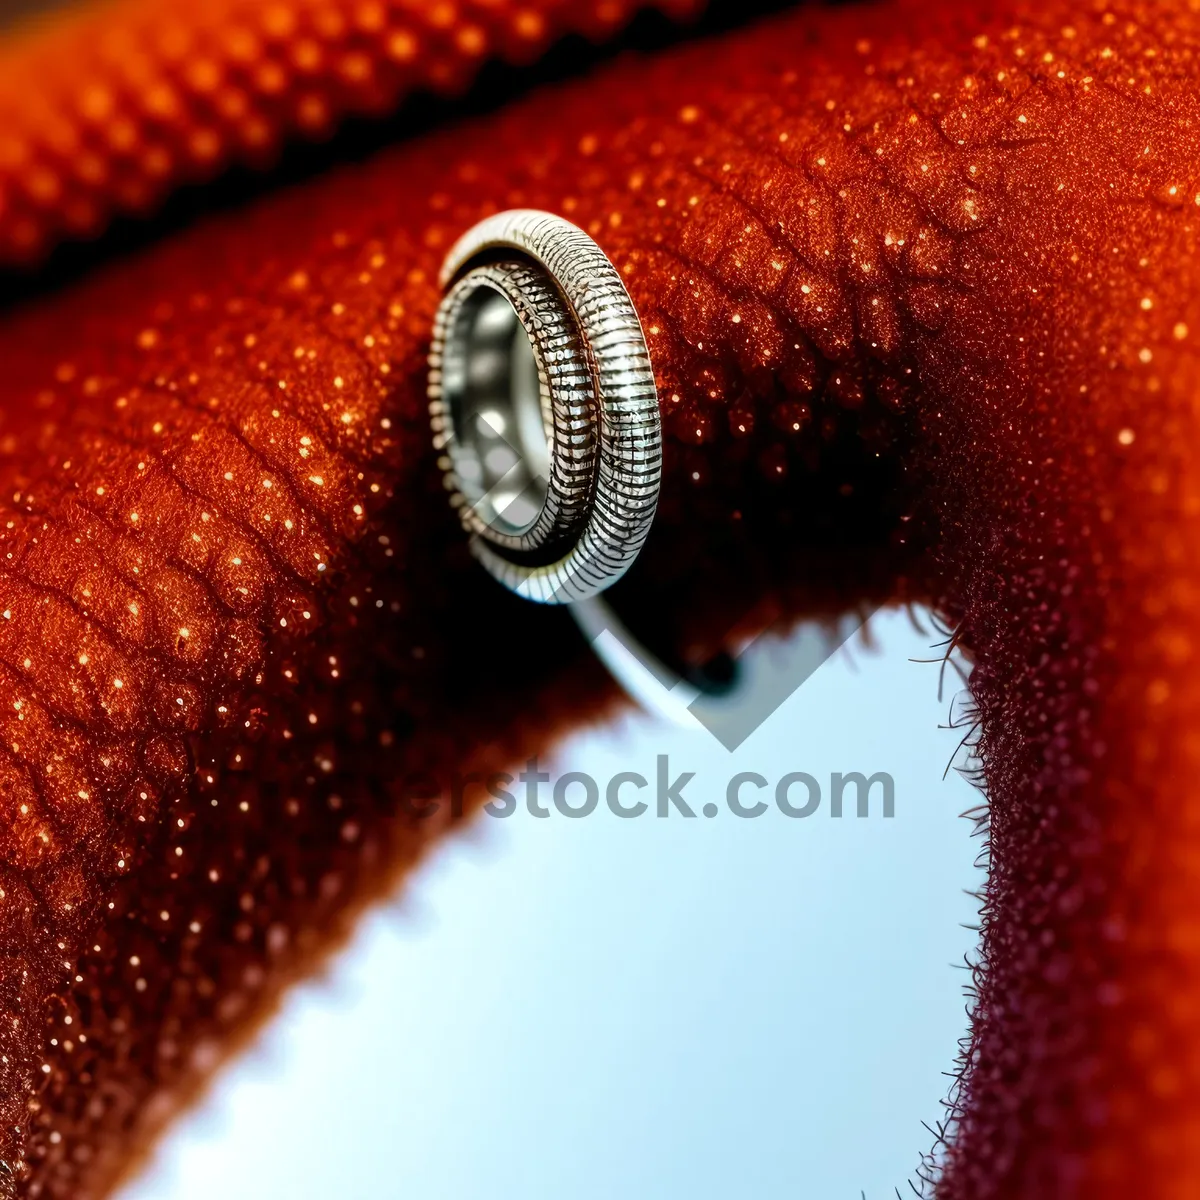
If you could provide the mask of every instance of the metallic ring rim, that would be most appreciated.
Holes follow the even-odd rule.
[[[450,288],[438,310],[430,358],[431,412],[435,448],[443,453],[440,461],[463,525],[470,535],[488,539],[508,552],[531,553],[562,544],[577,534],[585,518],[595,466],[596,447],[591,381],[577,332],[542,271],[526,263],[510,260],[469,268]],[[544,424],[551,430],[553,445],[545,504],[531,527],[519,533],[506,533],[491,526],[464,494],[458,470],[458,438],[445,381],[455,364],[446,361],[454,351],[451,333],[466,302],[481,289],[491,289],[508,300],[525,331],[533,351],[539,379]]]
[[[622,577],[636,559],[650,531],[658,501],[662,475],[662,432],[657,390],[648,347],[636,309],[615,266],[587,233],[558,216],[534,210],[512,210],[485,219],[462,236],[447,255],[439,280],[447,292],[442,308],[449,303],[455,281],[474,267],[518,255],[545,270],[576,329],[593,385],[596,452],[590,503],[577,537],[553,562],[539,563],[514,554],[487,524],[472,530],[471,550],[491,574],[516,594],[540,603],[570,604],[599,594]],[[444,436],[450,415],[442,393],[440,367],[446,350],[435,334],[429,385],[430,407],[436,440]],[[556,425],[552,438],[552,462],[561,454]],[[550,383],[557,367],[550,355],[544,355]],[[440,309],[435,328],[445,332]]]

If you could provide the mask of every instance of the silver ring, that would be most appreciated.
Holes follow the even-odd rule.
[[[558,216],[530,210],[514,210],[486,219],[469,231],[453,246],[440,273],[445,295],[436,316],[430,358],[429,395],[434,441],[452,500],[471,539],[472,552],[495,578],[520,596],[543,603],[574,603],[597,595],[621,578],[637,558],[651,527],[662,482],[662,435],[657,393],[650,357],[637,312],[615,267],[587,234]]]
[[[725,676],[706,663],[683,676],[640,643],[600,593],[623,577],[644,545],[654,517],[662,476],[661,420],[651,360],[637,312],[614,266],[590,237],[564,219],[538,211],[514,210],[486,219],[465,234],[449,252],[439,279],[445,293],[434,322],[428,391],[434,440],[446,486],[479,561],[502,584],[523,598],[565,605],[612,674],[642,707],[681,725],[737,726],[741,714],[758,712],[756,696],[744,689],[742,663],[728,662]]]

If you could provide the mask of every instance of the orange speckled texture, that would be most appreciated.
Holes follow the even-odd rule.
[[[0,1125],[17,1195],[100,1196],[206,1073],[440,829],[404,802],[448,771],[504,765],[606,704],[609,691],[563,616],[506,598],[470,562],[444,499],[425,425],[424,364],[438,263],[454,237],[487,212],[523,204],[561,212],[592,232],[620,268],[643,317],[658,372],[668,443],[660,524],[629,587],[673,615],[685,649],[718,644],[733,621],[783,618],[888,600],[932,603],[972,654],[991,848],[977,1004],[948,1147],[937,1149],[928,1190],[943,1200],[1189,1198],[1200,1192],[1200,688],[1194,668],[1200,631],[1200,369],[1200,18],[1189,3],[897,3],[798,11],[746,32],[613,66],[213,221],[7,318],[0,328],[0,496],[1,854]]]
[[[348,116],[383,116],[415,93],[456,96],[491,58],[520,64],[535,59],[566,32],[601,40],[619,31],[646,2],[630,0],[264,0],[126,0],[118,5],[101,3],[46,33],[35,26],[0,49],[0,265],[36,262],[62,238],[95,236],[118,215],[146,216],[176,187],[214,178],[232,165],[269,166],[290,137],[325,138]],[[698,0],[661,0],[654,6],[683,17],[700,7]]]

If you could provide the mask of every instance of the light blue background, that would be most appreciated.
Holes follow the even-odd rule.
[[[586,820],[485,819],[436,853],[395,904],[372,915],[328,978],[297,990],[258,1048],[227,1070],[203,1107],[181,1124],[144,1177],[121,1200],[327,1200],[481,1200],[595,1200],[630,1197],[882,1200],[901,1189],[932,1140],[920,1122],[936,1123],[964,1020],[962,958],[972,951],[977,843],[959,814],[980,798],[954,771],[942,779],[962,732],[944,730],[957,678],[939,703],[936,667],[908,661],[935,656],[933,632],[920,633],[902,614],[881,614],[871,622],[878,652],[854,645],[838,654],[732,756],[706,734],[669,730],[643,717],[580,735],[557,754],[557,770],[587,770],[602,782],[621,769],[654,776],[655,754],[669,752],[672,769],[697,772],[686,793],[696,811],[709,798],[723,805],[718,818],[618,820],[601,809]],[[725,783],[738,770],[755,770],[774,781],[789,771],[891,773],[896,783],[896,817],[830,820],[828,804],[806,821],[771,813],[741,821],[723,807]]]

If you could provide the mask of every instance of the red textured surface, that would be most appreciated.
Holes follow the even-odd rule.
[[[619,67],[224,218],[30,311],[0,328],[4,407],[0,571],[4,837],[1,1103],[21,1194],[82,1197],[100,1193],[197,1079],[441,826],[405,818],[397,781],[537,750],[606,693],[561,616],[511,601],[479,580],[444,505],[425,427],[424,358],[438,262],[454,236],[489,210],[530,204],[562,212],[593,232],[623,272],[647,327],[667,419],[667,486],[657,534],[638,570],[693,644],[714,642],[754,602],[757,620],[885,599],[928,600],[957,625],[971,653],[992,819],[983,967],[961,1111],[937,1194],[945,1199],[1191,1197],[1200,1189],[1200,825],[1197,805],[1200,498],[1196,339],[1200,337],[1200,20],[1185,3],[940,5],[904,0],[867,9],[801,12],[749,33]]]
[[[700,8],[696,0],[460,0],[116,0],[108,0],[43,31],[36,25],[0,49],[0,265],[34,264],[64,238],[95,237],[118,215],[146,216],[179,185],[213,179],[231,165],[270,166],[289,138],[325,139],[349,116],[383,116],[417,93],[454,97],[466,88],[489,59],[526,64],[568,32],[602,40],[619,31],[640,8],[655,7],[682,17]]]

